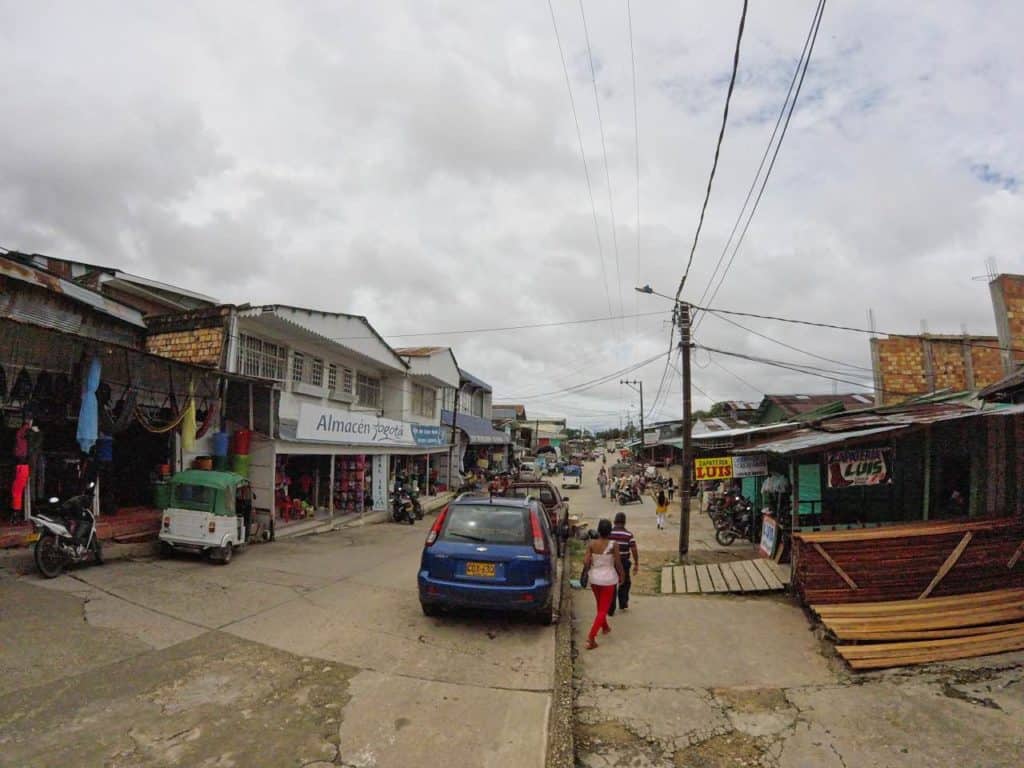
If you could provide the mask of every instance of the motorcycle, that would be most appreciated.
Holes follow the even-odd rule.
[[[416,516],[416,509],[419,505],[404,487],[400,486],[395,489],[392,501],[392,520],[397,523],[406,522],[411,525],[415,524]],[[420,512],[420,518],[422,518],[422,509]]]
[[[625,505],[636,502],[643,503],[642,495],[631,488],[626,488],[618,491],[616,497],[617,500],[620,505]]]
[[[94,515],[92,511],[94,483],[90,483],[86,493],[61,501],[55,497],[49,499],[50,509],[33,515],[31,519],[36,529],[37,538],[34,549],[35,564],[45,578],[54,578],[60,575],[67,566],[91,559],[98,565],[103,563],[102,546],[97,535]]]
[[[721,546],[729,546],[738,538],[746,540],[750,540],[754,522],[753,504],[744,497],[738,496],[730,511],[729,516],[722,527],[716,526],[716,539]]]

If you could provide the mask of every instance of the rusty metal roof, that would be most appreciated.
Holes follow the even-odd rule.
[[[424,346],[420,347],[403,347],[393,349],[397,354],[408,357],[429,357],[439,352],[445,351],[448,348],[436,346]]]
[[[809,429],[801,429],[785,437],[747,448],[733,450],[733,454],[770,453],[788,455],[815,451],[823,448],[851,442],[859,442],[866,438],[873,438],[902,431],[909,427],[901,425],[890,425],[847,432],[833,433]]]

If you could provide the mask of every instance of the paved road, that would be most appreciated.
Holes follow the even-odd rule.
[[[79,569],[54,581],[0,576],[0,766],[287,766],[291,765],[404,766],[430,763],[475,766],[543,766],[553,660],[553,629],[498,617],[424,618],[418,604],[414,578],[426,524],[411,527],[386,524],[250,548],[224,568],[194,558],[148,559]]]

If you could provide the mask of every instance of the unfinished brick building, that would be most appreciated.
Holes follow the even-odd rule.
[[[990,284],[998,336],[921,334],[871,339],[871,345],[877,404],[888,404],[941,390],[964,391],[984,388],[1012,373],[1024,362],[1024,276],[1003,274],[992,280]]]

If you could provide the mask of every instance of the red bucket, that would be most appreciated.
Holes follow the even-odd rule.
[[[245,429],[239,429],[234,434],[234,455],[249,456],[252,431]]]

